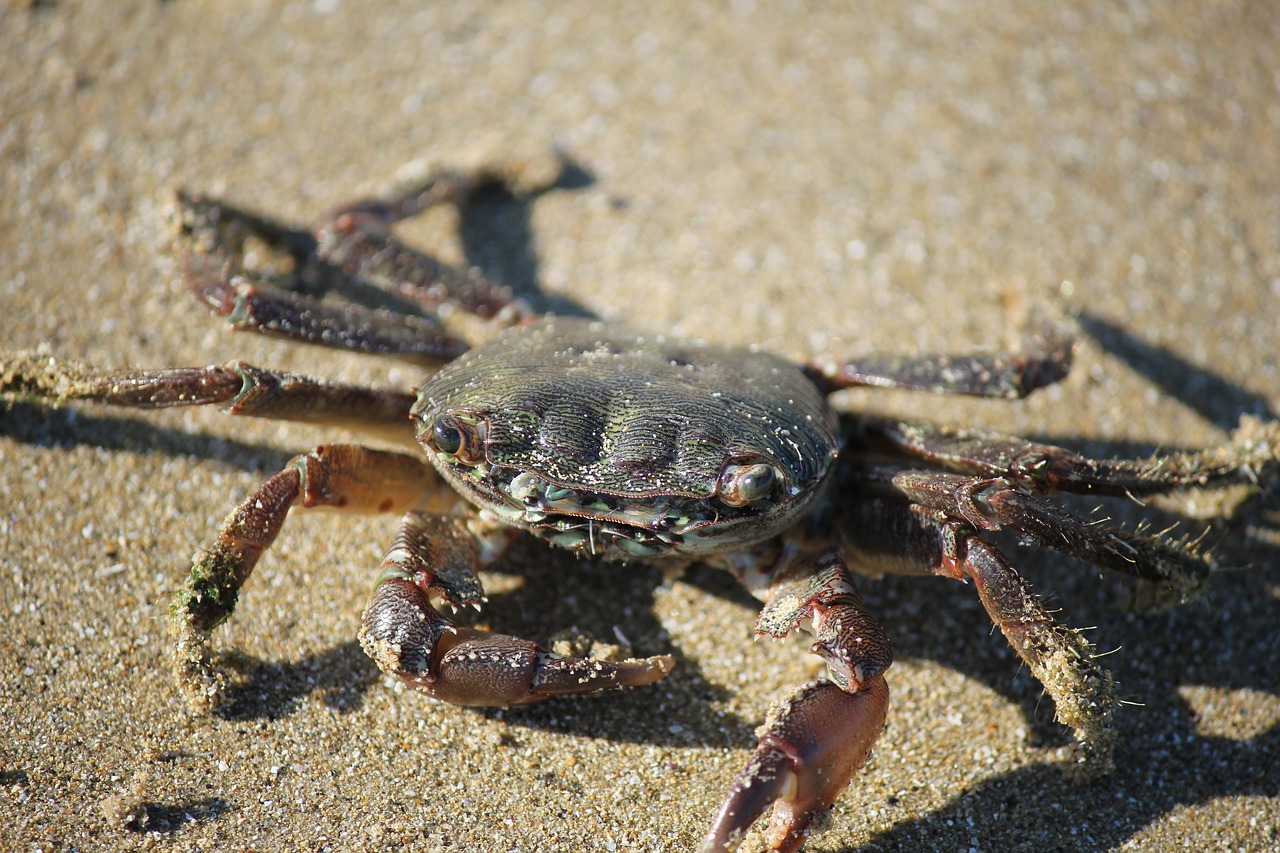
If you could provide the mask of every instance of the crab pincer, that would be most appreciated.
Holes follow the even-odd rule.
[[[651,684],[668,675],[675,666],[670,656],[610,661],[555,655],[533,642],[518,637],[452,625],[432,607],[426,593],[415,582],[393,578],[381,582],[366,610],[359,641],[383,671],[398,676],[406,685],[450,704],[488,707],[526,704],[556,697]]]
[[[767,840],[771,850],[795,851],[802,845],[808,825],[818,813],[828,808],[866,759],[884,726],[890,694],[885,680],[878,675],[850,694],[825,678],[809,682],[771,712],[761,729],[757,745],[743,770],[739,773],[715,817],[701,847],[702,853],[735,850],[746,832],[772,803],[773,809]]]
[[[476,571],[482,563],[477,543],[468,534],[466,524],[411,510],[402,520],[400,531],[379,568],[375,590],[365,610],[359,638],[363,648],[384,672],[397,676],[410,687],[452,704],[475,706],[503,706],[525,704],[549,698],[655,683],[674,669],[671,656],[611,661],[556,655],[533,642],[514,636],[456,625],[437,608],[437,601],[448,610],[468,606],[478,609],[486,599]]]
[[[771,710],[759,731],[756,748],[731,787],[703,841],[702,853],[736,849],[749,829],[771,804],[773,812],[766,839],[771,850],[797,851],[813,818],[831,805],[867,759],[885,724],[890,694],[883,674],[892,663],[891,645],[882,627],[865,611],[845,561],[839,553],[816,554],[799,552],[783,558],[768,575],[746,579],[756,595],[766,602],[756,624],[757,635],[781,638],[807,623],[816,639],[809,649],[827,663],[827,677],[808,682]]]

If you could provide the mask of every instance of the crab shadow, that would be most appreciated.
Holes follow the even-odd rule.
[[[517,295],[530,299],[540,310],[561,315],[594,316],[588,308],[562,295],[546,293],[540,286],[535,234],[532,227],[532,208],[541,197],[552,192],[576,192],[596,184],[595,174],[564,151],[558,151],[559,173],[554,181],[547,186],[525,194],[516,195],[503,184],[496,182],[483,186],[459,207],[458,235],[466,261],[488,280],[508,287]]]
[[[266,474],[280,469],[293,454],[286,451],[212,434],[157,425],[144,419],[106,414],[104,409],[49,408],[21,400],[0,400],[0,434],[28,445],[52,449],[69,449],[80,446],[145,455],[187,456],[216,461],[239,470]]]
[[[1242,413],[1275,418],[1271,404],[1265,397],[1248,391],[1218,374],[1190,363],[1168,348],[1146,342],[1123,327],[1095,314],[1083,312],[1076,317],[1078,327],[1111,355],[1123,361],[1138,373],[1190,408],[1206,420],[1225,430],[1233,429]]]
[[[1280,779],[1274,771],[1276,754],[1280,753],[1280,726],[1273,726],[1247,743],[1196,734],[1192,710],[1162,705],[1160,726],[1161,738],[1155,744],[1136,722],[1120,726],[1120,738],[1137,741],[1148,750],[1141,755],[1124,756],[1116,772],[1088,784],[1087,792],[1054,765],[1039,765],[985,780],[925,817],[906,820],[848,851],[912,851],[926,849],[1020,849],[1091,850],[1118,849],[1158,818],[1186,808],[1205,805],[1224,797],[1247,796],[1273,798],[1280,796]],[[1030,842],[1029,838],[1057,838],[1057,843]],[[1279,840],[1272,829],[1271,844]]]
[[[1116,771],[1085,783],[1071,778],[1061,765],[1047,762],[986,778],[923,817],[909,817],[855,849],[890,851],[929,849],[1118,849],[1162,816],[1232,796],[1280,797],[1280,722],[1239,719],[1249,714],[1248,691],[1280,696],[1280,677],[1271,663],[1280,651],[1280,603],[1263,591],[1280,581],[1274,569],[1264,577],[1236,577],[1210,590],[1211,606],[1191,606],[1170,612],[1101,622],[1095,638],[1123,648],[1107,659],[1119,680],[1121,695],[1132,703],[1118,709]],[[1020,703],[1036,722],[1031,731],[1063,745],[1066,737],[1053,735],[1050,703],[1040,701],[1038,684],[1018,668],[1013,655],[993,648],[1004,641],[998,636],[987,638],[980,611],[969,618],[935,618],[894,634],[902,659],[925,658],[962,672]],[[892,590],[928,614],[938,614],[949,608],[936,590],[911,591]],[[1062,846],[1030,848],[1026,827],[1036,827],[1036,838],[1060,838]],[[1198,706],[1203,687],[1229,692],[1206,709]],[[1234,691],[1245,691],[1246,697],[1236,709]]]

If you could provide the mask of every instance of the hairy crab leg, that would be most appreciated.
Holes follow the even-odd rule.
[[[1030,494],[1004,478],[987,479],[926,471],[901,471],[892,475],[892,486],[912,502],[938,511],[944,516],[980,530],[995,530],[1006,527],[1024,534],[1040,544],[1090,563],[1153,583],[1164,593],[1180,603],[1197,597],[1213,567],[1208,557],[1198,552],[1194,542],[1135,533],[1114,526],[1087,521],[1038,496]]]
[[[224,677],[212,665],[208,644],[211,632],[231,615],[240,592],[263,552],[272,545],[292,507],[338,509],[347,512],[402,512],[418,505],[445,512],[457,499],[425,460],[412,456],[351,445],[326,445],[294,458],[283,470],[271,477],[228,515],[211,545],[195,554],[187,583],[175,597],[170,611],[170,626],[176,638],[175,661],[180,683],[192,705],[209,709],[220,703]]]
[[[1092,647],[1077,631],[1056,621],[1000,551],[982,539],[971,525],[951,519],[947,513],[915,505],[900,497],[863,498],[848,505],[841,519],[842,544],[853,563],[869,571],[902,574],[930,574],[973,582],[988,615],[1054,700],[1058,721],[1075,730],[1080,768],[1087,776],[1109,771],[1115,737],[1110,720],[1117,702],[1111,673],[1097,663]]]
[[[864,763],[884,727],[890,692],[882,674],[893,661],[889,641],[882,628],[865,612],[845,562],[839,554],[785,554],[771,571],[758,576],[749,569],[735,569],[751,591],[766,602],[755,627],[758,634],[783,637],[810,619],[816,639],[810,650],[826,660],[829,678],[808,683],[770,712],[759,732],[757,747],[727,794],[704,840],[702,852],[735,850],[748,830],[770,805],[774,806],[766,841],[773,851],[795,851],[803,844],[807,828],[817,814],[829,807]]]
[[[374,304],[390,296],[401,296],[418,308],[435,309],[447,303],[486,318],[494,316],[513,300],[510,291],[473,274],[465,273],[394,240],[390,227],[396,222],[445,203],[463,204],[481,187],[503,184],[504,174],[496,170],[466,172],[438,169],[419,185],[399,195],[350,203],[331,212],[312,230],[281,223],[222,200],[180,189],[176,195],[178,225],[182,238],[178,247],[184,254],[214,258],[238,273],[250,240],[283,256],[274,264],[296,290],[317,295],[334,288],[349,296],[354,294],[344,287],[352,278],[363,280],[382,296]],[[367,301],[376,295],[372,292],[361,294]]]
[[[1038,388],[1058,382],[1069,373],[1074,353],[1074,339],[1068,326],[1060,323],[1045,322],[1027,338],[1021,350],[1013,353],[981,353],[953,356],[870,357],[841,362],[833,360],[815,360],[805,371],[825,393],[856,386],[869,386],[1012,399],[1024,397]]]
[[[548,698],[650,684],[666,676],[675,666],[670,655],[611,662],[555,655],[535,643],[512,636],[456,626],[433,606],[432,594],[454,607],[470,604],[477,606],[483,598],[475,572],[482,564],[480,544],[466,522],[411,511],[404,516],[398,536],[379,567],[376,588],[364,612],[359,639],[364,650],[384,672],[397,676],[410,687],[455,705],[504,706],[530,703]]]
[[[1191,486],[1204,486],[1225,478],[1247,479],[1251,472],[1280,461],[1280,426],[1246,417],[1223,445],[1202,451],[1172,453],[1143,460],[1086,458],[1060,447],[992,433],[870,417],[860,418],[859,429],[865,439],[897,454],[928,462],[953,472],[985,477],[1005,477],[1035,492],[1143,496]]]
[[[219,365],[135,371],[99,371],[75,362],[29,353],[0,353],[0,393],[18,393],[61,403],[74,400],[145,409],[206,405],[224,405],[228,413],[356,429],[416,446],[409,414],[416,397],[411,393],[369,388],[320,380],[286,372],[261,369],[240,361]]]

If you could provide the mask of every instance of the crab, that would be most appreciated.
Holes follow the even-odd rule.
[[[391,237],[392,224],[439,204],[463,204],[493,184],[528,195],[553,185],[518,163],[470,170],[438,169],[408,192],[343,206],[310,232],[199,195],[178,193],[182,276],[196,295],[235,327],[353,351],[394,355],[437,368],[413,391],[358,387],[236,363],[204,367],[110,373],[32,353],[0,355],[0,390],[56,402],[80,400],[143,408],[213,404],[231,413],[356,428],[417,446],[414,454],[349,444],[320,446],[289,461],[230,513],[207,548],[200,549],[170,612],[177,680],[193,706],[216,706],[225,685],[211,648],[211,632],[232,614],[242,588],[294,507],[400,514],[398,531],[379,567],[359,631],[359,643],[381,670],[435,699],[462,705],[507,706],[658,682],[674,670],[670,655],[608,661],[557,653],[534,642],[469,626],[455,612],[486,602],[479,576],[523,532],[585,556],[617,561],[703,562],[729,571],[763,604],[754,630],[776,638],[806,627],[826,670],[774,705],[702,841],[703,852],[733,850],[771,807],[765,842],[772,850],[795,851],[870,755],[889,713],[890,638],[859,598],[855,573],[936,575],[972,583],[990,618],[1052,697],[1059,721],[1074,730],[1080,766],[1097,773],[1110,768],[1115,683],[1080,633],[1055,619],[988,536],[1003,527],[1033,542],[1140,579],[1182,601],[1195,595],[1214,566],[1194,541],[1127,530],[1074,515],[1046,498],[1055,492],[1138,497],[1238,478],[1276,462],[1276,425],[1245,421],[1222,448],[1139,460],[1097,460],[1021,438],[835,410],[829,395],[855,385],[1017,399],[1067,376],[1074,350],[1069,324],[1046,322],[1031,331],[1019,353],[791,362],[762,351],[671,339],[578,317],[538,316],[509,290],[438,262]]]

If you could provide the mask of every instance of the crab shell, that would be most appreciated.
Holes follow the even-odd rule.
[[[748,545],[779,534],[812,506],[839,450],[838,419],[814,385],[792,364],[766,353],[639,335],[617,327],[575,318],[550,318],[505,335],[458,358],[422,384],[412,414],[418,439],[438,470],[472,503],[561,546],[616,558],[701,554]],[[433,431],[442,417],[468,431],[471,450],[443,453]],[[745,501],[732,498],[733,477],[744,470],[763,472],[769,488]]]

